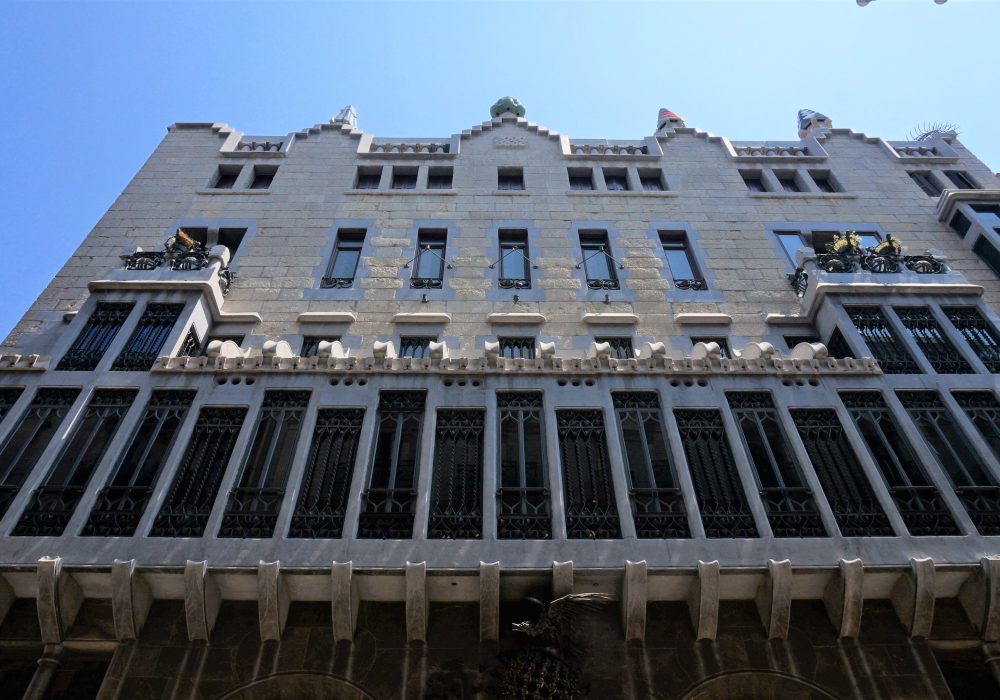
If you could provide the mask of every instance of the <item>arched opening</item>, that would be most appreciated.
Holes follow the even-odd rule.
[[[372,696],[353,683],[333,675],[320,672],[290,672],[275,674],[251,681],[232,690],[221,696],[220,700],[374,700]]]

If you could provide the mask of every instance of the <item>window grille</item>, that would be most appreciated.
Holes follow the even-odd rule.
[[[306,463],[306,470],[299,499],[292,518],[289,536],[293,538],[338,538],[342,536],[347,503],[364,417],[364,409],[323,408],[319,410]]]
[[[334,248],[326,273],[321,280],[321,288],[349,288],[353,285],[365,238],[366,231],[343,230],[338,231]]]
[[[220,537],[239,537],[266,538],[272,536],[284,496],[287,478],[295,452],[310,395],[308,390],[291,391],[273,390],[265,393],[253,440],[236,487],[230,491],[227,507],[222,519]]]
[[[183,309],[184,304],[169,304],[153,303],[145,308],[136,328],[123,349],[110,368],[115,371],[147,371],[151,369]]]
[[[714,342],[719,345],[720,351],[720,358],[727,359],[731,359],[731,353],[727,338],[723,337],[691,337],[692,346],[700,342],[706,344]]]
[[[453,169],[449,167],[447,168],[429,168],[427,185],[428,189],[451,189],[453,185]]]
[[[991,373],[1000,373],[1000,339],[992,326],[975,307],[942,307],[942,310],[954,327],[958,330],[975,353]]]
[[[928,170],[908,173],[911,178],[926,195],[934,197],[939,196],[942,190]]]
[[[43,387],[38,389],[30,405],[9,434],[0,451],[0,518],[6,512],[30,471],[34,468],[44,451],[55,436],[70,408],[80,393],[80,389],[54,388]]]
[[[674,413],[699,506],[706,535],[711,538],[758,537],[758,532],[739,479],[732,453],[728,444],[720,411],[713,409],[675,409]]]
[[[960,534],[952,516],[936,488],[930,480],[907,439],[899,430],[886,403],[879,392],[841,392],[841,397],[864,440],[910,533],[915,536],[928,535],[956,535]]]
[[[742,441],[754,470],[760,496],[775,537],[822,537],[828,536],[817,511],[814,497],[804,479],[783,431],[771,396],[766,392],[727,392],[726,395],[736,421]]]
[[[135,389],[97,389],[79,419],[44,481],[32,494],[31,498],[12,534],[19,536],[58,536],[62,534],[86,488],[91,476],[103,457],[122,422],[137,393]]]
[[[320,343],[325,341],[334,342],[342,340],[340,336],[304,336],[303,341],[299,355],[306,358],[311,357],[317,357]]]
[[[596,343],[602,343],[606,342],[610,345],[612,357],[619,360],[634,359],[635,353],[631,337],[623,336],[603,336],[594,338]]]
[[[882,371],[887,374],[921,374],[919,367],[907,351],[903,343],[892,330],[879,307],[847,306],[845,309],[873,356],[877,360]]]
[[[565,494],[565,502],[568,536],[572,539],[599,539],[620,537],[620,527],[611,478],[604,423],[601,410],[560,410],[556,412],[560,453]]]
[[[615,262],[610,253],[610,248],[607,231],[591,232],[581,232],[579,236],[582,255],[582,264],[586,273],[588,288],[595,289],[618,290],[620,286],[615,269]]]
[[[406,357],[418,359],[429,359],[429,346],[431,342],[436,342],[436,337],[422,336],[400,336],[400,342],[399,357]]]
[[[498,235],[500,256],[499,260],[500,272],[498,285],[502,289],[527,289],[531,287],[527,232],[516,230],[500,230]]]
[[[568,176],[571,190],[578,191],[585,191],[594,190],[593,176],[590,168],[582,168],[580,169],[568,169]]]
[[[356,189],[367,189],[376,190],[379,188],[381,177],[381,167],[372,169],[364,168],[359,168],[357,178]]]
[[[410,281],[410,287],[418,289],[441,289],[445,267],[446,245],[446,239],[447,235],[445,231],[432,231],[420,230],[418,233],[413,272]]]
[[[956,492],[979,531],[985,535],[1000,535],[1000,489],[991,475],[986,474],[986,481],[976,485],[957,486]],[[955,391],[953,396],[984,439],[996,458],[1000,460],[1000,403],[991,391]]]
[[[545,471],[545,443],[543,437],[543,414],[542,395],[537,393],[502,393],[497,396],[500,438],[500,487],[497,491],[498,517],[498,536],[502,539],[549,539],[551,535],[549,496]]]
[[[971,368],[948,338],[943,334],[939,325],[929,307],[894,307],[895,312],[918,346],[927,358],[934,370],[939,373],[972,373]]]
[[[0,388],[0,420],[1,422],[6,415],[23,392],[23,389],[19,388],[8,388]]]
[[[193,325],[188,332],[178,352],[178,356],[185,357],[196,357],[201,355],[201,344]]]
[[[129,446],[107,485],[98,493],[96,503],[85,526],[82,534],[86,536],[131,536],[135,533],[162,469],[173,448],[176,438],[196,393],[192,390],[156,390],[152,394],[140,423],[132,437]]]
[[[835,327],[826,345],[827,346],[830,357],[842,359],[847,358],[853,358],[854,355],[841,331],[839,327]]]
[[[393,189],[415,189],[417,181],[417,172],[407,169],[393,168],[391,187]]]
[[[700,271],[692,253],[686,233],[682,231],[661,231],[659,235],[662,249],[666,258],[674,287],[683,290],[707,290],[708,286]]]
[[[221,481],[234,449],[236,441],[248,410],[241,407],[203,407],[164,503],[156,517],[150,535],[156,537],[199,537],[203,536]]]
[[[128,317],[134,305],[130,302],[103,302],[98,304],[81,332],[69,350],[63,357],[56,369],[68,371],[90,371],[94,370]]]
[[[623,452],[630,485],[629,495],[637,536],[641,538],[688,538],[690,534],[683,497],[676,481],[675,472],[666,439],[661,408],[655,392],[642,392],[622,393],[617,392],[612,394],[622,441]]]
[[[616,172],[605,170],[604,175],[606,187],[607,191],[629,191],[629,186],[626,173],[622,172]]]
[[[419,449],[425,401],[425,391],[410,392],[381,392],[378,414],[378,427],[368,488],[362,495],[363,502],[359,525],[358,536],[362,538],[404,539],[412,537],[416,496],[415,487],[419,469]]]
[[[525,190],[523,170],[519,168],[502,168],[498,170],[498,189],[502,191]]]
[[[891,536],[895,534],[865,475],[851,446],[834,409],[794,409],[790,412],[842,534],[846,537],[873,536]]]
[[[500,357],[511,359],[535,359],[535,339],[531,337],[498,337]]]
[[[435,432],[434,460],[428,537],[442,539],[479,539],[482,535],[482,476],[484,411],[477,409],[444,409],[438,411]]]

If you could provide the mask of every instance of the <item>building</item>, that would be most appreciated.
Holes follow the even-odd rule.
[[[555,697],[764,698],[988,697],[1000,663],[1000,407],[996,375],[1000,370],[1000,183],[950,132],[900,143],[834,127],[826,116],[803,109],[797,140],[740,143],[693,128],[663,109],[654,135],[633,142],[568,138],[524,119],[523,106],[507,97],[491,109],[491,120],[448,138],[381,138],[361,131],[350,107],[329,122],[285,136],[250,136],[223,124],[177,123],[5,342],[0,362],[0,673],[11,697],[192,698],[536,697],[523,688],[544,682]]]

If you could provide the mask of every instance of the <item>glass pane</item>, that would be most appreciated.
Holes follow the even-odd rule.
[[[673,278],[678,279],[692,279],[697,276],[693,269],[687,254],[687,251],[683,249],[666,249],[665,253],[669,268]]]
[[[540,418],[536,412],[524,412],[523,425],[525,464],[525,487],[542,487],[545,483],[543,468],[543,458],[542,454],[543,446]]]
[[[608,259],[603,246],[589,244],[583,247],[583,254],[586,260],[585,267],[588,279],[612,279],[611,271]]]
[[[798,233],[777,233],[777,237],[790,261],[794,263],[796,260],[796,251],[804,245]]]
[[[413,489],[415,468],[418,452],[418,445],[421,420],[413,415],[405,417],[398,452],[398,458],[396,480],[392,488],[401,489]]]
[[[390,477],[392,465],[392,458],[395,445],[395,438],[397,423],[397,417],[389,415],[381,417],[375,452],[370,488],[377,489],[390,488]]]
[[[501,265],[501,277],[509,279],[525,279],[527,275],[526,262],[524,256],[523,246],[519,246],[515,251],[513,244],[504,244],[501,251],[504,256]]]
[[[444,250],[433,246],[428,251],[422,244],[418,260],[417,271],[417,277],[422,278],[440,278],[442,275],[442,261],[439,256]]]
[[[634,412],[620,412],[619,417],[626,460],[631,478],[632,488],[651,488],[657,486],[651,479],[650,468],[643,445],[643,437],[640,425]]]
[[[360,256],[360,250],[356,249],[352,249],[338,248],[332,268],[329,275],[330,277],[341,278],[353,278],[355,274],[356,269]]]
[[[520,486],[519,461],[520,457],[517,413],[505,414],[501,421],[500,432],[500,447],[501,487],[515,488]]]

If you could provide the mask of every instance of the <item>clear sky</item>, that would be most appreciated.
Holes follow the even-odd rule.
[[[255,135],[282,135],[329,119],[346,103],[356,105],[362,130],[384,136],[446,136],[488,119],[488,107],[501,95],[514,95],[526,106],[528,119],[573,137],[638,138],[653,133],[658,107],[670,107],[692,126],[737,139],[795,139],[797,110],[805,106],[828,114],[836,125],[891,139],[905,138],[919,122],[949,121],[959,125],[962,141],[994,170],[1000,167],[997,29],[1000,24],[1000,0],[951,0],[941,7],[928,0],[878,0],[861,9],[853,0],[665,0],[646,2],[334,2],[60,2],[0,0],[0,125],[3,134],[0,192],[5,219],[0,226],[0,338],[4,337],[118,195],[174,121],[220,121]]]

